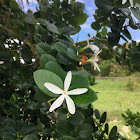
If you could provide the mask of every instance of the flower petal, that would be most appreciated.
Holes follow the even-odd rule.
[[[68,95],[79,95],[84,93],[88,91],[88,89],[86,88],[76,88],[78,89],[73,89],[75,90],[68,91]]]
[[[64,91],[55,85],[51,83],[46,83],[48,82],[44,83],[44,86],[50,91],[56,94],[62,94],[63,92]]]
[[[61,106],[64,100],[64,96],[62,95],[56,99],[51,106],[49,110],[51,112],[57,108]]]
[[[96,57],[102,50],[95,52]]]
[[[122,0],[122,4],[125,4],[127,1],[128,0]]]
[[[96,33],[92,35],[89,37],[89,40],[95,36],[96,34]]]
[[[95,56],[91,58],[92,62],[98,62],[98,60],[99,60],[97,56]]]
[[[0,64],[3,64],[4,62],[5,61],[0,61]]]
[[[100,50],[98,46],[94,45],[90,45],[90,49],[94,52],[96,53],[97,52]]]
[[[68,109],[71,114],[74,114],[75,112],[75,105],[72,99],[67,95],[65,95],[65,97]]]
[[[130,2],[131,7],[134,7],[133,0],[129,0]]]
[[[86,35],[87,43],[87,45],[89,45],[89,41]]]
[[[70,71],[69,71],[66,76],[65,78],[64,85],[64,90],[67,91],[68,91],[69,87],[71,83],[72,76],[72,72]]]
[[[95,62],[93,62],[94,66],[94,70],[96,70],[97,69],[100,73],[100,69],[97,63]]]

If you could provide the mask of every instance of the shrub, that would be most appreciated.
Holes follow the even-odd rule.
[[[127,114],[122,114],[123,119],[124,118],[126,125],[130,126],[131,130],[134,134],[138,135],[139,138],[138,139],[140,138],[140,112],[134,113],[133,113],[128,109],[125,113]]]

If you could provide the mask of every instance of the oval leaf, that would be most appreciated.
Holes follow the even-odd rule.
[[[109,139],[111,140],[115,140],[116,139],[117,131],[117,127],[115,125],[111,130],[109,135]]]
[[[40,89],[40,90],[46,94],[51,97],[55,97],[59,96],[49,91],[44,85],[45,82],[48,82],[53,84],[57,86],[62,89],[63,87],[63,83],[60,77],[53,73],[47,70],[39,70],[35,71],[33,75],[35,82]]]
[[[47,29],[51,32],[58,34],[59,34],[59,32],[57,28],[54,24],[49,23],[48,25],[47,23]]]
[[[54,61],[57,62],[57,60],[51,55],[47,54],[43,54],[42,56],[41,54],[40,61],[40,67],[43,68],[45,67],[46,63],[50,61]]]
[[[69,120],[69,122],[73,125],[80,125],[84,122],[84,118],[83,114],[79,111],[75,111],[77,112],[73,115],[72,116]]]
[[[107,113],[105,112],[104,112],[101,117],[100,119],[100,123],[105,123],[107,117]]]
[[[59,64],[53,61],[49,61],[47,64],[46,62],[45,69],[50,71],[56,74],[57,75],[64,81],[66,74],[66,73],[61,67]]]

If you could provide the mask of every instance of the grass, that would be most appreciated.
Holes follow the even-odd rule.
[[[127,79],[127,80],[105,80],[98,80],[98,84],[93,86],[92,89],[95,91],[97,91],[98,99],[94,104],[93,102],[94,109],[98,109],[102,114],[105,110],[106,111],[108,115],[107,120],[109,123],[111,128],[112,127],[115,125],[118,127],[119,131],[119,132],[123,132],[123,133],[126,137],[125,130],[121,130],[125,127],[125,124],[123,119],[121,116],[122,113],[125,113],[126,110],[129,109],[133,112],[136,112],[140,110],[140,80]],[[133,134],[129,132],[128,135],[129,135],[131,140],[134,140],[138,137]]]

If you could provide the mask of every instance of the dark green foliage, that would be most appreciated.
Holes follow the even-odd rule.
[[[5,0],[2,4],[0,1],[0,12],[1,13],[0,23],[8,29],[13,31],[17,36],[14,35],[1,28],[0,29],[1,38],[0,39],[0,61],[4,60],[4,64],[0,66],[0,139],[11,140],[21,139],[26,140],[34,140],[55,138],[59,139],[61,137],[59,133],[56,133],[56,125],[54,117],[51,113],[48,112],[50,105],[48,101],[52,99],[48,95],[52,95],[54,93],[48,93],[47,89],[44,86],[44,82],[47,82],[47,80],[52,79],[50,82],[55,84],[63,89],[63,83],[66,73],[63,69],[64,65],[60,66],[58,62],[62,62],[63,58],[59,57],[55,57],[60,55],[54,44],[58,42],[66,46],[66,50],[68,54],[68,58],[64,58],[67,62],[67,66],[75,68],[77,65],[77,59],[79,61],[76,54],[76,48],[73,47],[73,43],[68,36],[77,32],[74,26],[77,28],[80,24],[85,22],[87,18],[87,14],[83,13],[84,8],[84,4],[77,2],[73,2],[64,8],[60,8],[60,4],[64,6],[64,2],[56,1],[50,4],[46,0],[42,0],[38,12],[33,13],[29,10],[26,14],[20,9],[18,4],[13,0]],[[68,121],[67,116],[63,114],[58,114],[58,125],[60,120],[67,121],[73,129],[74,127],[71,119],[71,125]],[[87,73],[83,71],[81,73],[80,71],[75,73],[77,76],[82,74],[85,81],[83,84],[88,86],[88,77]],[[33,71],[35,76],[39,72],[38,78],[36,78],[36,83],[41,85],[40,90],[36,85],[33,79]],[[74,15],[75,23],[73,23],[69,17],[67,18],[68,13]],[[96,100],[97,98],[95,93],[92,90],[90,94],[93,92],[93,96],[92,100]],[[83,117],[80,122],[77,121],[77,125],[83,123],[84,119]],[[14,40],[12,44],[11,40],[13,39],[19,40],[19,44]],[[70,138],[68,139],[75,139],[68,136],[62,139]],[[43,83],[38,80],[39,76],[41,80],[44,79]],[[5,48],[4,44],[9,45],[9,48]],[[21,63],[21,59],[23,59],[25,63]],[[77,18],[82,17],[80,22]],[[36,71],[36,69],[41,69],[39,68],[45,69]],[[47,94],[43,94],[44,89]],[[41,71],[43,75],[41,77],[40,72]],[[36,50],[34,49],[34,45],[36,46]],[[36,59],[34,63],[32,59]],[[66,114],[69,112],[66,109]],[[62,19],[62,14],[64,19]],[[23,44],[23,40],[25,41]]]
[[[101,117],[100,119],[100,123],[105,123],[107,118],[107,114],[108,113],[104,112]]]
[[[120,65],[119,63],[115,63],[116,60],[110,59],[112,60],[106,60],[104,61],[99,65],[102,70],[100,74],[100,75],[104,77],[108,76],[113,77],[125,77],[130,75],[131,74],[129,69],[130,68],[126,66],[128,65]]]
[[[140,113],[139,112],[135,113],[131,112],[128,108],[127,112],[126,110],[124,115],[123,113],[122,116],[124,118],[126,125],[130,126],[131,130],[134,134],[138,135],[139,138],[140,136]]]
[[[139,56],[139,51],[133,50],[133,54],[132,52],[132,48],[134,47],[131,48],[124,44],[120,45],[119,43],[121,38],[122,39],[126,42],[133,39],[132,38],[130,33],[130,29],[129,27],[136,30],[140,28],[140,23],[136,21],[133,15],[140,21],[140,9],[138,5],[139,3],[140,5],[140,1],[133,1],[135,6],[130,8],[129,9],[130,3],[128,0],[125,4],[122,4],[122,0],[95,0],[95,5],[96,3],[97,9],[93,15],[95,19],[95,20],[91,25],[92,28],[97,31],[96,39],[93,43],[100,47],[104,50],[100,55],[100,57],[107,60],[113,57],[113,54],[116,58],[116,61],[123,65],[127,65],[127,66],[131,72],[138,71],[140,70],[138,60],[140,60]],[[122,49],[123,54],[118,54],[114,48],[114,46],[118,46],[116,47],[121,50]],[[126,21],[129,20],[129,22]],[[108,30],[105,29],[107,28]]]
[[[101,115],[98,110],[93,111],[91,104],[97,100],[97,94],[90,88],[90,84],[95,84],[95,79],[89,75],[87,71],[83,70],[78,70],[80,59],[78,56],[78,48],[73,46],[73,42],[70,38],[70,36],[80,31],[80,25],[84,23],[88,17],[86,13],[84,13],[85,5],[79,2],[64,0],[63,1],[57,0],[43,0],[39,1],[39,6],[36,12],[29,10],[26,14],[19,6],[15,0],[4,0],[2,4],[0,1],[0,11],[1,15],[0,22],[0,60],[4,61],[4,64],[0,65],[0,139],[5,140],[43,140],[47,139],[72,140],[79,139],[77,140],[110,139],[116,139],[119,137],[116,127],[113,127],[110,134],[108,130],[109,128],[106,122],[106,112]],[[44,85],[45,81],[54,84],[63,90],[64,86],[63,84],[67,71],[72,71],[72,81],[69,90],[72,90],[78,88],[87,88],[88,90],[86,93],[78,96],[70,96],[74,101],[76,108],[76,112],[74,115],[70,115],[64,101],[61,107],[49,113],[49,109],[53,101],[59,96],[49,91]],[[112,26],[110,38],[110,47],[112,46],[111,42],[116,38],[116,43],[119,41],[121,31],[125,28],[120,27],[123,25],[124,20],[120,21],[122,15],[119,17],[116,15],[118,11],[111,18]],[[104,18],[105,21],[113,8],[114,11],[114,5],[111,0],[107,1],[101,1],[102,3],[96,1],[96,5],[100,8],[109,8]],[[107,34],[106,26],[111,26],[108,22],[104,22],[103,19],[98,19],[99,21],[95,22],[93,27],[97,30],[101,30],[101,21],[103,21],[104,27],[101,34],[105,37]],[[102,10],[100,10],[96,13],[102,18]],[[91,70],[90,64],[88,64],[85,69]],[[98,40],[94,43],[98,45]],[[7,43],[8,48],[4,47]],[[95,114],[96,118],[92,116]],[[128,36],[128,31],[126,36]]]

